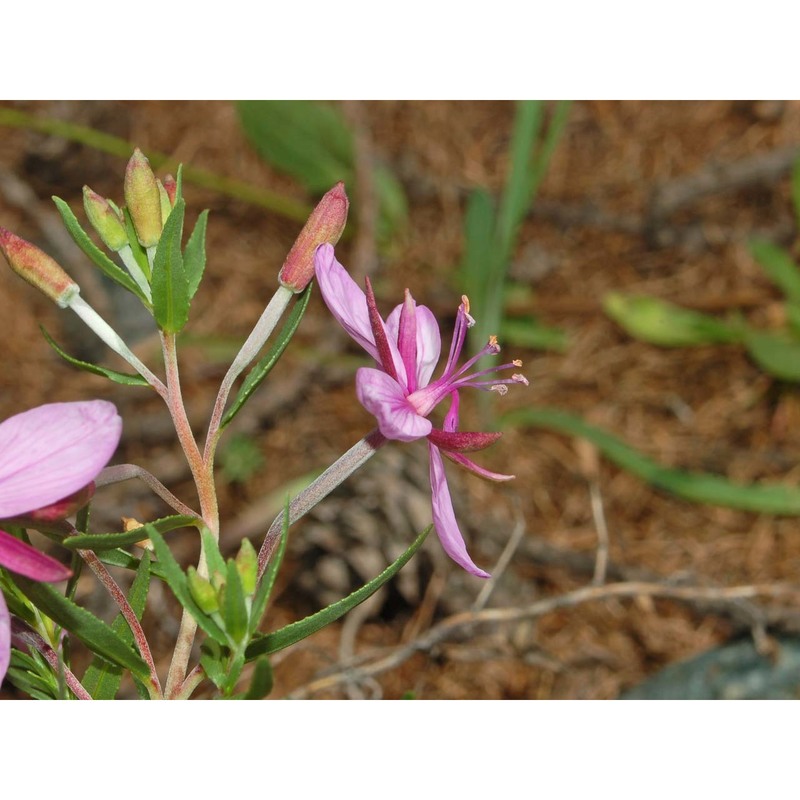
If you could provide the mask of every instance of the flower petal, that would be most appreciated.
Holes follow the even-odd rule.
[[[65,580],[71,576],[72,572],[58,561],[42,553],[8,533],[0,529],[0,566],[34,580],[49,582],[54,582]]]
[[[427,306],[417,305],[415,310],[416,328],[416,390],[428,385],[440,356],[441,346],[441,337],[438,323],[433,313]],[[403,305],[398,305],[391,313],[386,321],[386,325],[390,340],[398,341],[399,335],[399,323]]]
[[[114,405],[105,401],[96,401],[46,404],[6,419],[0,426],[0,518],[13,517],[55,503],[89,484],[106,465],[117,447],[123,425]]]
[[[0,685],[6,674],[10,661],[10,615],[5,600],[0,590]]]
[[[467,452],[482,450],[494,444],[502,435],[501,433],[456,431],[451,432],[434,428],[429,435],[429,440],[439,448],[446,451]]]
[[[434,525],[445,552],[460,566],[468,572],[478,577],[489,578],[489,574],[477,567],[470,558],[456,520],[449,491],[441,455],[435,446],[429,443],[430,459],[430,476],[432,492],[432,504]]]
[[[370,323],[365,293],[360,289],[334,255],[334,248],[329,244],[323,244],[317,248],[314,258],[316,275],[324,301],[333,315],[351,337],[378,362],[379,358]]]
[[[431,422],[418,414],[408,401],[403,386],[381,370],[370,368],[359,368],[356,375],[356,391],[358,399],[365,408],[377,418],[380,431],[386,438],[403,441],[412,441],[426,436],[432,429]]]
[[[455,463],[476,475],[484,479],[496,482],[502,482],[514,479],[515,475],[496,473],[481,467],[470,459],[462,454],[457,452],[449,452],[446,450],[442,450],[443,454]]]

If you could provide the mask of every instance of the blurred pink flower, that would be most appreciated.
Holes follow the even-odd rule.
[[[87,498],[91,495],[83,492],[105,466],[117,447],[121,433],[122,422],[113,403],[98,401],[46,404],[11,417],[0,424],[0,519],[29,515],[44,519],[55,519],[60,512],[65,517],[75,506],[67,500],[77,493]],[[4,531],[0,530],[0,566],[34,580],[54,582],[66,579],[71,573],[66,567]],[[10,660],[10,617],[4,598],[0,592],[0,683],[4,677]]]
[[[428,438],[433,521],[445,552],[469,573],[481,577],[489,577],[470,558],[456,520],[443,465],[442,454],[481,477],[500,482],[515,477],[491,472],[478,466],[463,453],[486,448],[500,437],[499,433],[465,432],[458,430],[459,412],[459,389],[470,387],[506,394],[508,384],[529,383],[521,374],[513,374],[510,378],[490,379],[495,372],[522,366],[517,360],[486,371],[468,372],[481,357],[498,353],[500,349],[494,336],[480,352],[459,368],[457,364],[468,329],[475,321],[470,317],[468,299],[464,297],[458,311],[450,352],[441,378],[430,382],[440,355],[441,339],[438,323],[429,308],[417,305],[407,289],[403,303],[395,308],[385,321],[380,317],[368,278],[366,294],[358,287],[335,257],[333,246],[321,245],[315,253],[315,270],[325,304],[350,336],[376,361],[377,368],[361,368],[357,371],[356,390],[360,403],[377,418],[380,433],[388,439],[407,441]],[[440,402],[448,397],[451,401],[441,429],[435,428],[427,417]]]

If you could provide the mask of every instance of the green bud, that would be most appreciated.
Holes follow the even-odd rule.
[[[187,577],[190,594],[202,611],[206,614],[211,614],[220,610],[220,600],[216,590],[208,580],[200,576],[194,567],[189,566],[187,570]]]
[[[84,207],[88,220],[103,242],[110,250],[117,252],[129,244],[125,228],[120,218],[106,199],[91,190],[88,186],[83,186]]]
[[[238,573],[240,577],[245,595],[252,596],[255,592],[257,583],[258,563],[258,556],[252,544],[246,537],[242,542],[240,549],[235,559],[236,567]]]
[[[73,281],[55,260],[34,245],[22,239],[4,228],[0,227],[0,249],[14,271],[57,303],[63,309],[80,291],[78,284]]]
[[[279,280],[282,286],[290,289],[295,293],[302,292],[314,276],[314,253],[319,245],[327,243],[334,245],[338,242],[346,223],[349,206],[349,201],[342,182],[338,182],[331,190],[326,193],[312,212],[287,256],[279,274]]]
[[[161,208],[161,199],[157,181],[148,160],[137,147],[127,165],[124,182],[124,192],[125,200],[136,230],[137,238],[143,247],[151,247],[156,245],[160,238],[163,226]]]

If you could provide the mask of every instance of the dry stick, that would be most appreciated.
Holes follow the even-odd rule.
[[[29,628],[22,622],[13,616],[11,622],[11,632],[12,640],[16,640],[28,647],[37,650],[46,660],[57,674],[61,672],[68,687],[78,700],[89,700],[93,699],[77,678],[66,665],[53,648],[37,633]]]
[[[161,687],[153,657],[147,640],[140,622],[122,590],[93,551],[78,549],[77,553],[86,563],[107,590],[119,608],[133,635],[138,649],[150,671],[151,695],[152,699],[160,699],[162,695]]]
[[[591,479],[589,485],[592,515],[594,520],[598,539],[595,565],[592,584],[597,586],[605,583],[607,574],[609,554],[609,534],[605,516],[601,492],[597,480]]]
[[[484,608],[502,575],[508,566],[523,538],[526,529],[524,520],[518,507],[517,520],[508,542],[491,573],[490,579],[486,581],[471,608],[472,611],[479,611]]]
[[[450,638],[469,634],[478,627],[489,623],[506,624],[542,616],[557,610],[612,597],[631,597],[642,596],[690,602],[700,600],[719,602],[734,601],[762,596],[793,595],[800,597],[800,587],[784,585],[749,585],[726,588],[680,587],[638,581],[586,587],[552,598],[547,598],[520,608],[505,608],[463,612],[449,617],[415,640],[371,661],[369,656],[362,656],[345,665],[340,671],[312,682],[289,694],[289,698],[298,699],[337,686],[346,680],[374,676],[396,667],[418,652],[427,651]]]

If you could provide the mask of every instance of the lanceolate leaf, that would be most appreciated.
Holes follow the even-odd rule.
[[[129,669],[135,676],[145,680],[149,680],[149,671],[144,661],[111,627],[90,612],[67,599],[49,584],[37,582],[15,575],[15,582],[26,596],[40,609],[57,623],[81,641],[94,653],[121,667]]]
[[[311,292],[311,283],[299,296],[291,312],[278,337],[268,351],[249,373],[241,386],[233,403],[224,416],[221,425],[221,429],[228,425],[266,377],[275,365],[286,348],[300,323],[309,301]]]
[[[193,298],[200,284],[206,263],[206,255],[205,244],[207,223],[209,211],[205,209],[199,216],[184,251],[184,265],[187,277],[189,300]]]
[[[595,445],[609,460],[655,487],[690,501],[762,513],[789,515],[800,515],[800,490],[793,486],[767,483],[737,484],[719,475],[675,469],[663,466],[639,452],[614,435],[587,423],[579,417],[556,409],[540,408],[528,408],[516,411],[504,416],[501,421],[505,427],[526,426],[541,428],[587,439]]]
[[[120,668],[96,657],[88,668],[81,681],[84,686],[94,699],[114,699],[120,686],[122,674]],[[144,612],[150,581],[150,554],[145,550],[140,565],[127,597],[132,609],[140,621]],[[130,644],[134,644],[134,637],[122,614],[118,614],[111,627],[122,639]]]
[[[246,651],[246,659],[249,661],[262,655],[273,653],[283,649],[307,637],[333,622],[360,603],[368,598],[396,574],[410,559],[422,544],[432,528],[430,525],[421,533],[410,547],[394,562],[378,576],[367,584],[343,599],[312,615],[272,633],[252,640]]]
[[[272,590],[285,554],[288,541],[289,525],[289,500],[287,496],[284,512],[281,536],[277,548],[269,562],[266,570],[258,586],[254,597],[251,611],[250,628],[251,635],[256,631],[266,610]]]
[[[796,302],[800,300],[800,269],[790,254],[779,246],[767,240],[761,239],[750,240],[749,248],[752,255],[760,264],[768,276],[784,294],[788,299]]]
[[[59,356],[78,369],[87,372],[103,376],[117,383],[132,386],[149,386],[146,380],[138,374],[124,373],[94,364],[80,360],[66,353],[54,340],[49,334],[44,327],[40,325],[40,329],[48,343]]]
[[[164,227],[155,255],[151,282],[153,298],[153,310],[157,323],[166,333],[177,333],[183,328],[188,319],[189,299],[189,290],[181,250],[181,244],[185,206],[185,202],[181,198],[176,203]]]
[[[145,296],[127,272],[112,261],[93,241],[83,229],[67,203],[54,195],[53,200],[70,235],[83,252],[110,278],[138,296],[143,302],[147,303]]]
[[[147,526],[142,526],[129,531],[94,534],[80,534],[65,538],[62,542],[64,546],[75,549],[88,549],[100,551],[131,545],[148,538]],[[148,524],[154,526],[161,534],[181,528],[197,525],[199,519],[186,515],[173,515]]]
[[[147,534],[150,539],[166,580],[171,589],[182,606],[189,611],[203,630],[210,636],[222,645],[229,646],[229,641],[226,635],[215,622],[202,612],[193,599],[189,591],[186,575],[181,568],[161,535],[153,525],[145,525]]]
[[[782,333],[772,333],[750,329],[744,335],[744,342],[749,354],[756,363],[769,373],[782,380],[800,382],[800,340],[788,336]]]

